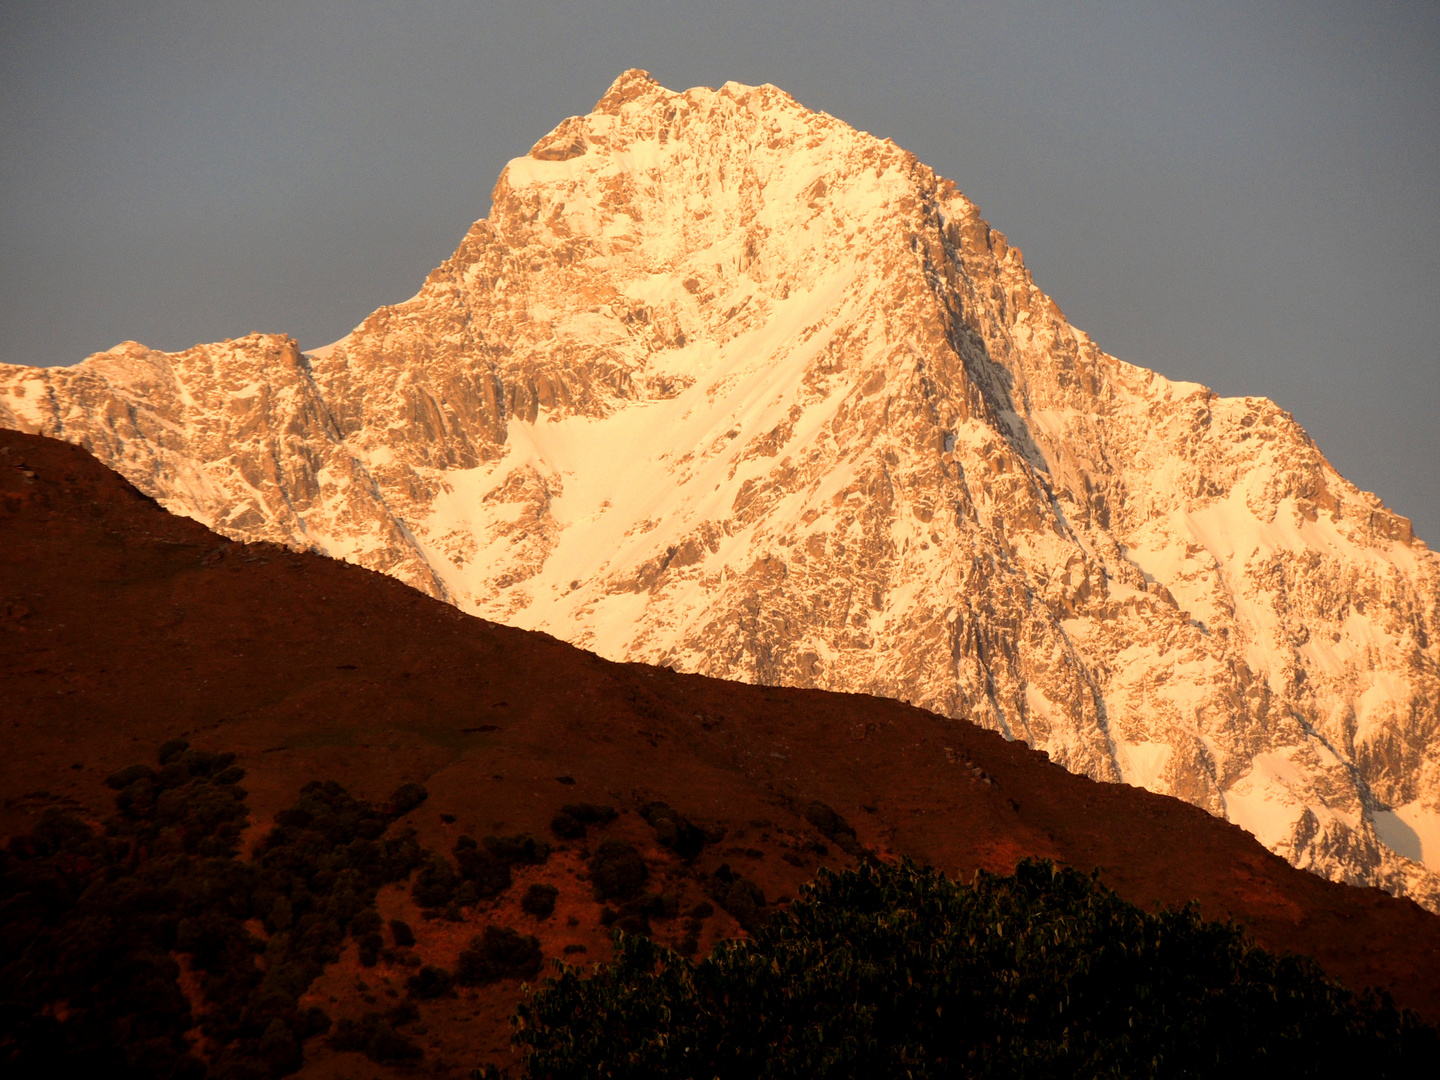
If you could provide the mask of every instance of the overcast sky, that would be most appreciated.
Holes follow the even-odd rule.
[[[1343,474],[1413,519],[1421,536],[1440,547],[1440,2],[1219,2],[852,3],[642,2],[526,3],[12,0],[0,7],[0,362],[66,365],[128,338],[171,351],[256,330],[291,333],[307,349],[340,337],[378,305],[409,297],[488,206],[498,172],[566,116],[588,111],[621,69],[644,67],[670,88],[773,81],[806,104],[901,144],[960,186],[1024,253],[1037,281],[1102,347],[1124,359],[1231,395],[1266,394],[1296,415]]]

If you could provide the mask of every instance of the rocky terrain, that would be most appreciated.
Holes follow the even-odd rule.
[[[523,993],[515,977],[427,997],[405,988],[422,963],[455,970],[466,941],[496,925],[538,937],[544,959],[606,960],[610,945],[593,857],[608,843],[632,844],[646,865],[648,891],[678,898],[682,913],[703,905],[729,873],[754,883],[768,908],[785,903],[819,867],[907,855],[965,879],[980,867],[1003,873],[1028,854],[1099,872],[1102,881],[1145,908],[1196,901],[1205,918],[1238,920],[1265,948],[1314,955],[1330,975],[1353,988],[1382,987],[1432,1023],[1440,1019],[1440,918],[1375,889],[1345,887],[1292,868],[1239,829],[1176,799],[1072,775],[1015,740],[890,699],[749,685],[634,664],[615,664],[542,635],[468,617],[381,574],[272,544],[237,544],[160,508],[78,449],[53,441],[0,430],[0,527],[8,557],[0,565],[0,678],[7,691],[0,741],[0,841],[28,832],[57,807],[96,822],[114,807],[107,777],[179,735],[197,749],[236,752],[252,820],[242,844],[248,851],[310,780],[337,781],[358,797],[381,802],[402,783],[423,783],[430,797],[402,817],[429,850],[448,854],[462,835],[529,833],[549,842],[549,856],[521,866],[501,893],[427,919],[417,903],[419,877],[380,889],[379,914],[414,928],[413,947],[385,935],[383,955],[368,967],[352,937],[307,992],[302,1004],[322,1008],[337,1026],[379,1010],[415,1009],[403,1032],[423,1049],[426,1075],[466,1075],[480,1061],[510,1062],[507,1019]],[[669,945],[693,933],[701,950],[742,931],[732,896],[703,917],[650,914],[650,934]],[[317,1036],[305,1045],[305,1076],[404,1075]],[[552,821],[570,803],[610,804],[619,814],[581,837],[556,835]],[[688,848],[653,810],[663,801],[693,834]],[[525,906],[533,886],[550,886],[553,911]],[[211,1006],[189,982],[197,1024]]]
[[[1098,349],[1032,281],[1021,256],[957,189],[897,146],[805,108],[773,86],[670,91],[634,70],[621,76],[588,116],[568,119],[501,174],[491,209],[410,301],[378,310],[344,340],[305,355],[285,336],[258,335],[166,355],[130,342],[70,368],[0,368],[0,425],[80,443],[160,502],[231,537],[329,554],[384,572],[475,615],[552,634],[604,656],[741,681],[885,695],[1022,740],[1077,774],[1176,796],[1246,828],[1278,855],[1336,881],[1377,886],[1440,911],[1440,563],[1402,519],[1340,477],[1290,416],[1266,399],[1226,399],[1117,360]]]

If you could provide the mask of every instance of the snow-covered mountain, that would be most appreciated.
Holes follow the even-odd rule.
[[[501,174],[492,208],[410,301],[378,310],[344,340],[305,356],[284,336],[259,335],[165,355],[130,342],[69,368],[0,368],[0,424],[80,442],[166,506],[233,536],[314,548],[389,573],[484,617],[548,632],[601,653],[729,678],[895,696],[1023,738],[1076,772],[1176,795],[1242,825],[1291,862],[1338,880],[1378,885],[1440,911],[1440,563],[1402,519],[1340,477],[1289,415],[1265,399],[1225,399],[1105,355],[1033,283],[1021,257],[954,186],[896,146],[804,108],[774,86],[669,91],[636,70],[621,76],[589,115],[568,119]]]

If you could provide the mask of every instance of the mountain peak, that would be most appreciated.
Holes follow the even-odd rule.
[[[645,69],[631,68],[621,73],[597,102],[594,111],[598,113],[615,113],[622,105],[657,91],[665,90]]]
[[[568,118],[501,174],[491,210],[408,302],[377,309],[352,335],[306,358],[264,336],[170,354],[131,349],[123,379],[103,356],[69,369],[0,371],[0,423],[83,442],[149,494],[231,535],[318,550],[383,571],[477,615],[550,633],[604,655],[729,678],[893,696],[1024,739],[1073,771],[1178,796],[1239,823],[1298,866],[1440,904],[1440,565],[1406,523],[1340,477],[1289,415],[1265,399],[1226,399],[1103,354],[1034,283],[1020,255],[959,191],[904,151],[763,85],[669,92],[642,71],[625,72],[588,116]]]

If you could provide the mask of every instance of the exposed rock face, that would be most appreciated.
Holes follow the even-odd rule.
[[[355,560],[491,619],[546,631],[606,655],[747,680],[894,696],[1025,739],[1074,771],[1178,796],[1238,822],[1292,862],[1337,880],[1378,885],[1440,911],[1440,563],[1402,519],[1340,477],[1290,416],[1265,399],[1226,399],[1106,356],[1032,282],[1021,257],[963,195],[902,149],[803,108],[774,86],[666,91],[642,72],[626,72],[588,116],[569,119],[501,174],[492,208],[410,302],[380,309],[344,340],[305,357],[287,338],[261,335],[166,355],[129,343],[68,369],[0,368],[0,424],[80,442],[168,507],[239,538],[277,540]]]

